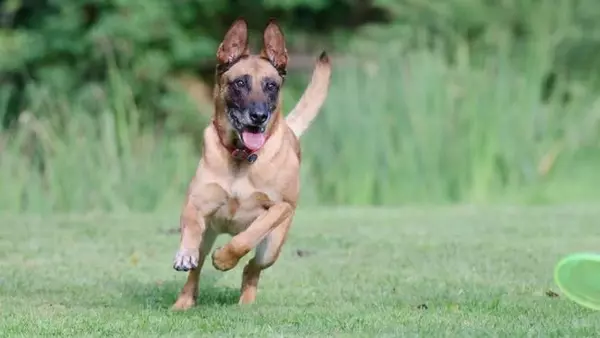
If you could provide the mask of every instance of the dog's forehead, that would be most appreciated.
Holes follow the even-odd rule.
[[[268,61],[256,56],[251,56],[237,62],[224,74],[229,80],[237,78],[241,76],[248,75],[258,78],[271,77],[275,78],[279,75],[277,71]]]

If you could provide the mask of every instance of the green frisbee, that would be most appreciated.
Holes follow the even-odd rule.
[[[576,253],[568,256],[559,261],[555,268],[554,275],[555,282],[567,298],[581,305],[594,310],[600,310],[600,254],[588,253]]]

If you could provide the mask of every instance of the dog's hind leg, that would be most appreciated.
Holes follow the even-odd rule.
[[[292,217],[289,217],[278,226],[271,231],[257,246],[255,255],[244,268],[242,278],[240,304],[250,304],[254,302],[256,297],[257,289],[261,271],[268,268],[273,265],[279,256],[281,249],[287,238],[287,234],[292,222]]]

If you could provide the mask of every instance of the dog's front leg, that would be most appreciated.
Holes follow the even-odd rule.
[[[207,232],[207,219],[223,205],[227,202],[227,194],[218,184],[213,183],[199,187],[194,186],[194,182],[192,182],[192,188],[188,194],[180,219],[181,237],[179,250],[176,255],[173,266],[176,271],[189,271],[195,269],[201,265],[200,258],[202,252],[200,248],[209,244],[212,248],[212,241],[205,241],[204,238]]]
[[[219,186],[215,184],[211,184],[203,188],[201,193],[196,194],[192,192],[188,196],[183,210],[181,216],[181,233],[180,248],[176,255],[173,266],[175,270],[182,271],[189,271],[187,280],[177,300],[173,306],[173,310],[185,310],[194,306],[197,297],[199,281],[199,276],[206,256],[210,251],[213,245],[217,235],[215,231],[207,226],[207,218],[225,203],[227,196],[224,190]]]
[[[212,258],[213,266],[217,269],[223,271],[229,270],[236,266],[240,259],[259,244],[266,236],[270,231],[292,217],[293,213],[293,208],[289,203],[281,202],[269,206],[265,213],[260,216],[244,231],[233,237],[226,245],[214,251]]]

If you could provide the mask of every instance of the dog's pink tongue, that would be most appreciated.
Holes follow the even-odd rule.
[[[259,149],[264,145],[265,141],[265,135],[262,133],[253,133],[246,131],[245,130],[242,134],[242,138],[245,145],[245,146],[249,148],[250,150],[255,151]]]

